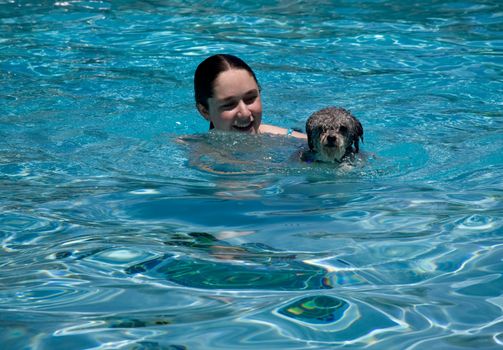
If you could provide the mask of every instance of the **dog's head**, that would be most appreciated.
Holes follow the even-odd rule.
[[[350,154],[359,152],[359,140],[363,140],[363,128],[361,124],[348,110],[338,107],[328,107],[312,114],[308,119],[306,123],[306,131],[308,138],[309,150],[315,154],[316,160],[328,162],[341,162],[344,157]]]

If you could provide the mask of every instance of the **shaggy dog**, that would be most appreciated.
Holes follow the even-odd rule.
[[[353,155],[359,152],[359,140],[363,140],[363,128],[358,119],[352,115],[350,111],[339,107],[328,107],[313,113],[308,119],[306,123],[306,131],[308,138],[309,153],[304,154],[303,159],[307,161],[316,161],[323,162],[340,163],[346,160],[352,160]]]

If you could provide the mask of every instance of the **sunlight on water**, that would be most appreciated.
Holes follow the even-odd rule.
[[[495,349],[503,346],[502,292],[503,173],[501,47],[502,5],[494,1],[436,1],[409,3],[394,1],[326,2],[286,1],[217,1],[213,6],[193,1],[0,1],[0,308],[2,348],[9,349],[357,349]],[[304,130],[307,116],[324,106],[337,105],[350,109],[364,125],[362,152],[352,166],[303,162],[300,156],[307,146],[305,141],[289,137],[212,133],[193,105],[193,71],[203,58],[218,51],[242,56],[256,71],[262,90],[265,123]]]

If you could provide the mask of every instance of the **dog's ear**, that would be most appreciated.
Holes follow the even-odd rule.
[[[309,117],[306,123],[306,131],[308,143],[308,146],[311,151],[314,149],[314,143],[312,134],[313,132],[312,120],[312,116],[310,117]]]
[[[353,130],[352,141],[354,145],[355,150],[355,154],[359,152],[359,140],[364,141],[363,136],[363,129],[362,125],[359,120],[353,117]]]
[[[313,142],[311,138],[310,134],[308,134],[308,146],[311,151],[313,150],[314,146]]]

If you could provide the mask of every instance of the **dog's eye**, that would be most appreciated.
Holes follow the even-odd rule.
[[[348,130],[348,128],[346,126],[342,125],[341,127],[340,125],[339,132],[342,134],[347,134]]]

